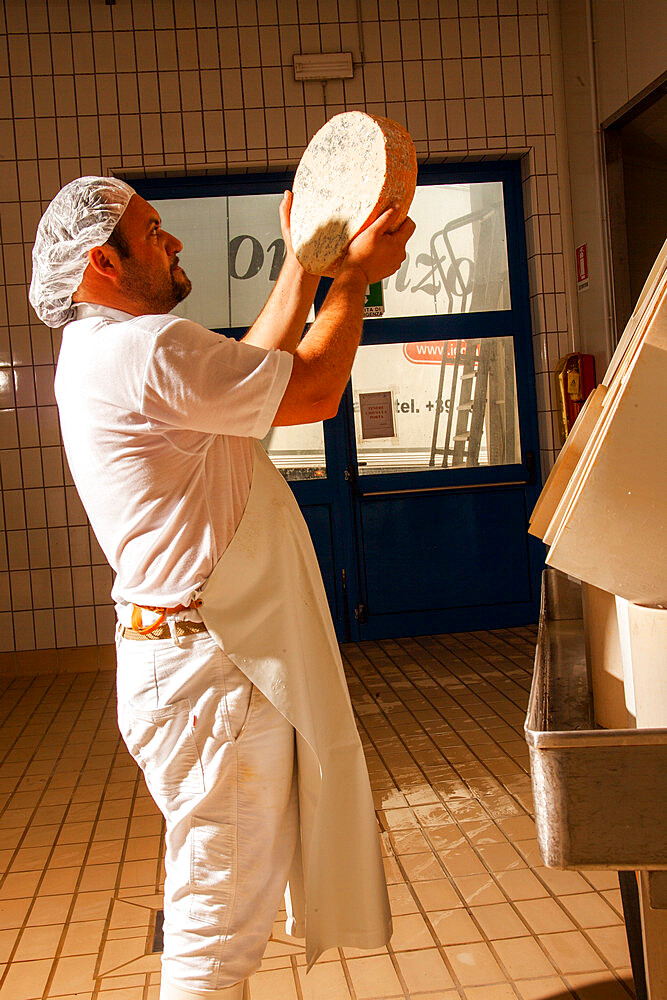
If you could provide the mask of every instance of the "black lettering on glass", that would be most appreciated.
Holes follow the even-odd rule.
[[[283,238],[278,238],[270,244],[267,250],[267,255],[273,251],[273,255],[269,277],[269,281],[273,282],[277,280],[279,274],[283,264],[286,254],[285,244]]]
[[[228,249],[229,263],[229,272],[232,278],[243,280],[249,279],[257,275],[263,266],[264,260],[264,252],[262,247],[258,240],[254,237],[249,235],[240,235],[230,240]],[[239,274],[237,268],[237,262],[239,251],[245,240],[251,241],[252,251],[252,256],[244,274]]]

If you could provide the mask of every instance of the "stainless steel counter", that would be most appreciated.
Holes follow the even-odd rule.
[[[545,865],[557,868],[667,869],[667,729],[631,729],[609,730],[596,727],[591,683],[586,661],[580,583],[549,567],[543,573],[542,600],[534,673],[525,728],[530,757],[538,840]]]

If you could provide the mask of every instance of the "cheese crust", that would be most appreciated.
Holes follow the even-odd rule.
[[[414,195],[417,173],[416,153],[410,136],[402,126],[392,120],[353,110],[334,116],[314,136],[303,154],[294,179],[291,224],[292,241],[297,258],[306,271],[315,274],[335,274],[351,240],[393,204],[399,204],[399,215],[393,228],[398,228],[406,217]]]

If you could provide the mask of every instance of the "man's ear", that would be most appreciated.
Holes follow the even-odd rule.
[[[100,275],[106,277],[113,277],[117,271],[117,262],[114,258],[114,251],[106,249],[103,247],[95,247],[88,251],[89,266]]]

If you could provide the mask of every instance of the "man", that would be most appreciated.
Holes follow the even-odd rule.
[[[399,268],[414,225],[408,220],[393,234],[394,209],[353,240],[314,323],[301,338],[319,279],[303,271],[292,250],[289,226],[291,195],[287,191],[279,208],[287,259],[262,313],[239,344],[169,312],[192,288],[178,261],[181,241],[163,230],[156,210],[121,180],[82,177],[63,188],[40,221],[33,256],[32,303],[44,323],[65,326],[56,377],[56,394],[69,466],[96,535],[117,575],[112,592],[118,613],[118,709],[121,732],[166,820],[165,924],[161,1000],[238,1000],[262,957],[288,879],[288,931],[305,935],[309,965],[329,946],[379,947],[388,940],[391,926],[367,776],[314,553],[289,489],[257,444],[272,426],[318,421],[335,415],[359,343],[366,286]]]

